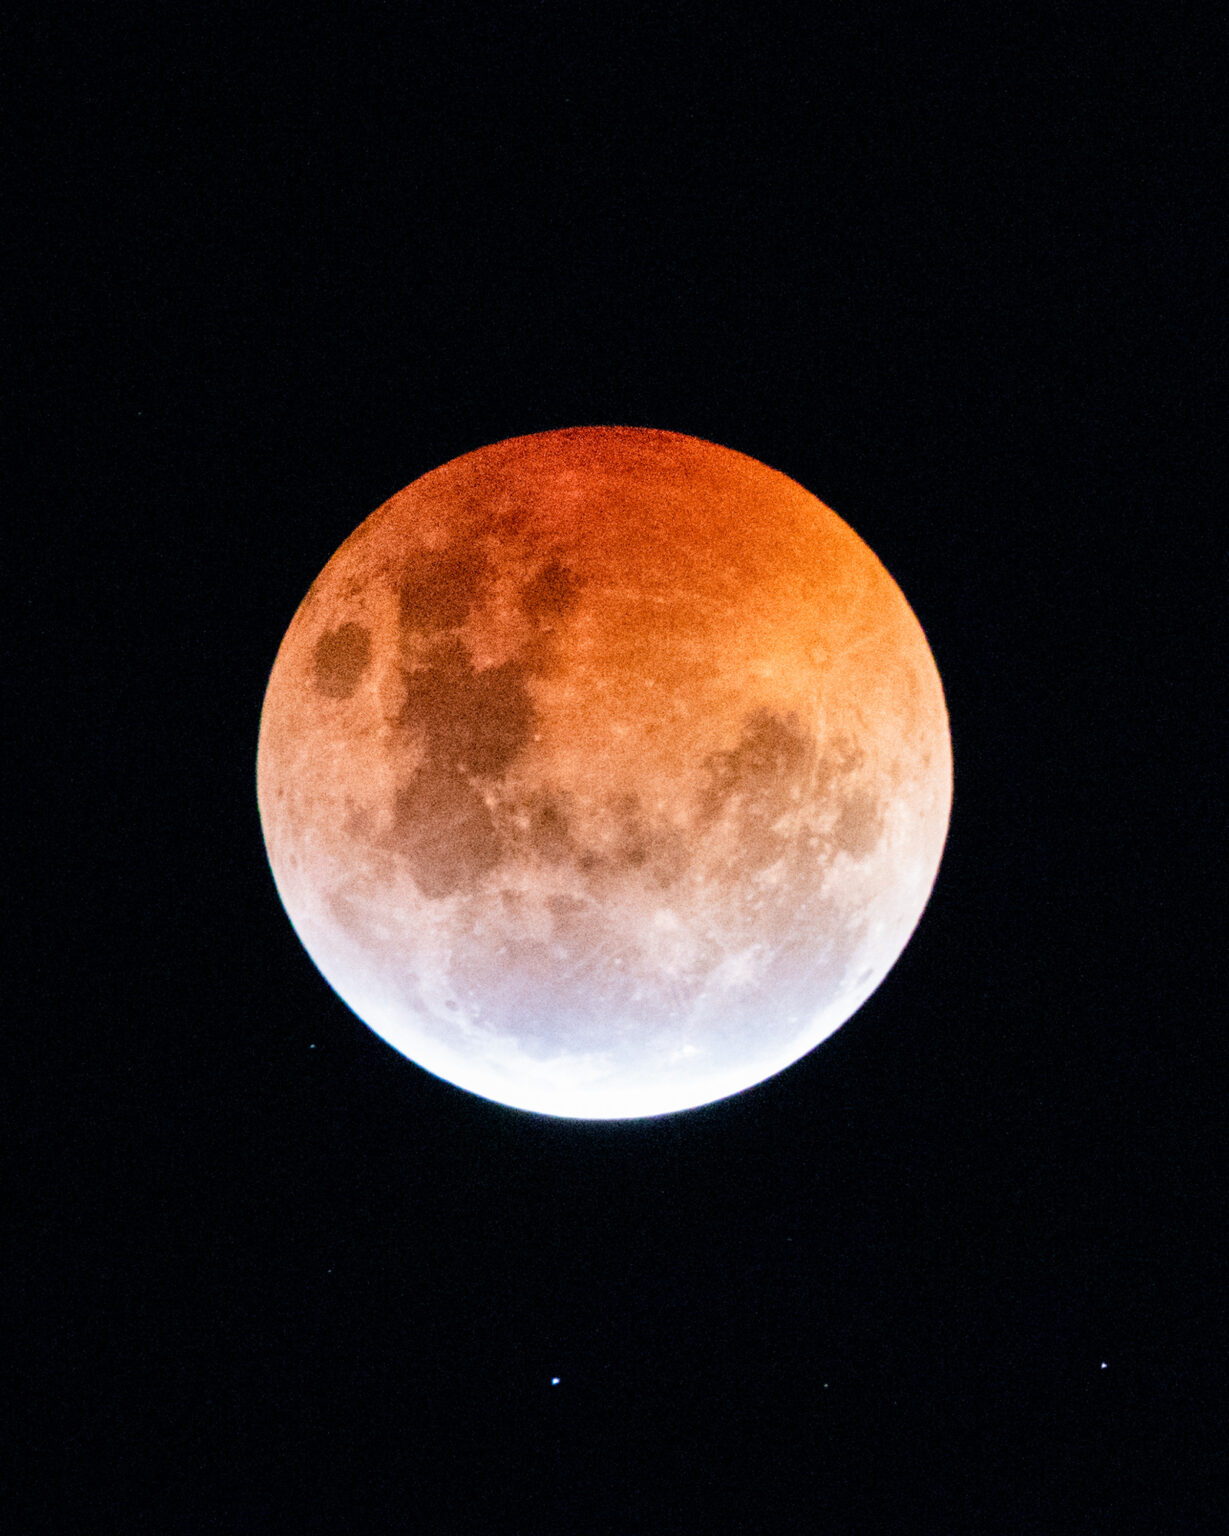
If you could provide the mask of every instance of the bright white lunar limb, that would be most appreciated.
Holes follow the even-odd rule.
[[[915,929],[936,877],[948,825],[953,776],[941,681],[922,630],[900,590],[858,535],[797,483],[744,455],[680,434],[629,428],[583,428],[514,439],[470,453],[417,480],[370,516],[333,556],[295,614],[273,667],[261,718],[256,785],[266,844],[280,897],[310,956],[346,1004],[397,1050],[445,1080],[507,1105],[564,1117],[621,1118],[676,1112],[736,1093],[785,1068],[840,1027],[882,981]]]

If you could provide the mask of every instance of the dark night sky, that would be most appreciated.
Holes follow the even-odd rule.
[[[14,1038],[3,1120],[17,1144],[20,1198],[8,1272],[19,1397],[16,1533],[551,1532],[1184,1533],[1223,1530],[1208,1475],[1225,1432],[1216,1322],[1218,1050],[1210,976],[1224,800],[1216,715],[1224,480],[1210,403],[1219,366],[1211,48],[1194,4],[1073,22],[1059,5],[933,14],[893,7],[784,25],[759,7],[361,6],[343,21],[191,6],[102,7],[10,39],[19,151],[8,171],[17,550],[5,563],[9,645]],[[733,446],[794,476],[851,522],[898,580],[931,638],[951,712],[957,783],[949,846],[930,905],[904,957],[866,1007],[811,1058],[733,1101],[654,1121],[592,1126],[518,1114],[452,1089],[399,1058],[339,1003],[301,950],[269,878],[253,795],[257,715],[277,643],[307,586],[342,539],[387,495],[454,455],[517,433],[599,421],[665,427]]]

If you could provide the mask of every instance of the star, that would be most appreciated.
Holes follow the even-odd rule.
[[[551,1384],[552,1386],[560,1384],[560,1378],[556,1376],[551,1378]]]

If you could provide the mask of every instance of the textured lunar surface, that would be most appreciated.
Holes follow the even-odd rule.
[[[915,929],[937,874],[951,805],[951,745],[940,679],[920,624],[885,568],[845,522],[791,479],[739,453],[679,434],[629,428],[584,428],[511,439],[466,455],[417,480],[374,512],[333,556],[295,614],[273,667],[261,718],[256,785],[266,845],[280,897],[306,949],[341,999],[400,1052],[447,1081],[508,1105],[559,1116],[613,1118],[666,1113],[723,1098],[782,1070],[838,1028],[881,982]]]

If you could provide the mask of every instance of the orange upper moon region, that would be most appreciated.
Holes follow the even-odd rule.
[[[276,657],[261,714],[257,768],[258,808],[277,889],[304,947],[343,1001],[401,1053],[451,1083],[504,1104],[566,1118],[623,1118],[672,1112],[729,1096],[785,1068],[837,1029],[882,981],[914,931],[935,880],[948,826],[952,784],[950,735],[940,679],[923,631],[896,583],[853,529],[798,484],[744,454],[673,432],[603,426],[540,433],[482,447],[422,476],[370,515],[332,557],[296,612]]]

